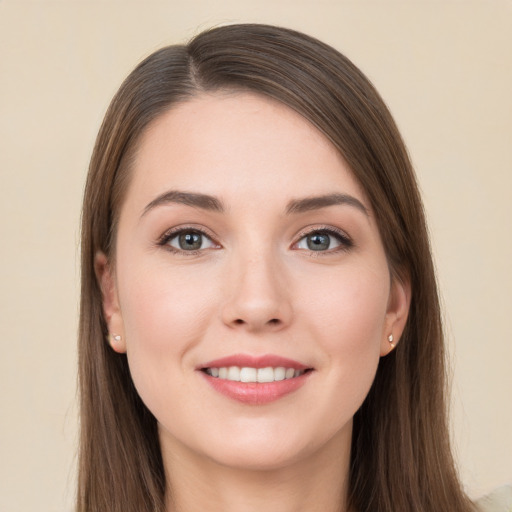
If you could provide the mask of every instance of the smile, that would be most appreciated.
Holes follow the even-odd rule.
[[[294,360],[275,355],[254,356],[245,354],[236,354],[206,363],[196,368],[213,390],[230,399],[248,405],[264,405],[278,400],[292,393],[297,391],[309,381],[314,369]]]
[[[251,367],[226,366],[220,367],[205,368],[203,371],[212,377],[231,381],[247,383],[269,383],[298,377],[304,374],[308,370],[298,370],[293,368],[277,367],[271,367],[257,368]]]

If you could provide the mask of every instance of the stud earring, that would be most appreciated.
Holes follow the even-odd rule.
[[[392,350],[394,349],[396,345],[393,342],[394,338],[392,334],[391,333],[388,337],[388,341],[390,345]]]
[[[114,341],[118,342],[122,340],[121,335],[113,335],[115,334],[111,335],[113,340]]]

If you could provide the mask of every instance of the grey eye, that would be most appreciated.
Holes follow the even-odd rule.
[[[172,247],[184,251],[194,251],[209,248],[214,246],[214,243],[204,234],[198,231],[188,230],[176,234],[176,235],[169,239],[168,244]]]
[[[324,251],[338,247],[341,245],[341,242],[337,236],[328,232],[324,231],[315,231],[310,233],[299,240],[297,244],[297,249],[304,249],[312,251]]]

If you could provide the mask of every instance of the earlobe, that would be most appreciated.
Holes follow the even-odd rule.
[[[108,341],[113,350],[119,353],[126,353],[126,348],[123,321],[118,299],[117,290],[113,273],[107,257],[103,252],[98,252],[95,256],[94,264],[96,277],[102,293],[102,305],[104,317],[109,332]]]
[[[122,336],[117,334],[109,334],[108,339],[109,344],[114,351],[118,353],[126,353],[126,346],[124,340]]]
[[[411,288],[409,279],[403,280],[396,278],[392,281],[386,316],[384,331],[382,335],[381,348],[380,356],[385,356],[394,350],[399,341],[404,330],[408,317],[411,299]]]

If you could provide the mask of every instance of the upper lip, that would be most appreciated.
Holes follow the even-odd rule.
[[[292,368],[298,370],[305,370],[311,367],[291,359],[272,354],[268,354],[260,356],[255,356],[247,354],[235,354],[210,361],[200,365],[196,369],[231,367],[231,366],[257,368],[278,367]]]

